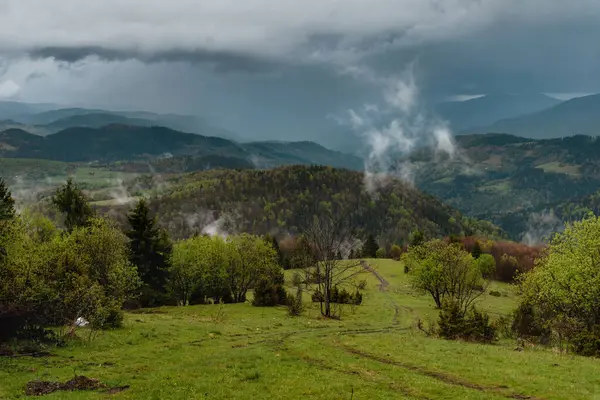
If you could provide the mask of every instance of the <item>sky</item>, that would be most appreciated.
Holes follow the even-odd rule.
[[[408,69],[413,72],[423,102],[493,93],[549,93],[562,98],[600,91],[600,0],[525,0],[302,0],[0,0],[0,99],[195,114],[243,135],[264,138],[315,138],[339,129],[337,116],[367,104],[385,104],[385,88]]]

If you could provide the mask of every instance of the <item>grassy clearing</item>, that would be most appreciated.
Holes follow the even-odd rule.
[[[541,169],[547,173],[557,173],[575,176],[581,176],[580,166],[574,165],[564,164],[556,161],[554,162],[550,162],[536,166],[536,168]]]
[[[494,181],[491,183],[484,186],[481,186],[478,190],[482,192],[491,193],[502,194],[506,194],[511,191],[512,187],[510,182],[507,180],[502,180],[498,181]]]
[[[67,163],[54,161],[34,159],[22,159],[0,158],[0,174],[7,182],[15,198],[20,205],[27,205],[52,194],[57,187],[64,183],[71,176],[79,186],[86,191],[93,201],[97,200],[103,202],[97,205],[104,205],[121,204],[128,195],[124,190],[123,184],[134,180],[139,174],[126,172],[114,171],[104,167],[91,167],[85,163]]]
[[[64,381],[78,374],[100,379],[109,386],[131,385],[129,389],[110,397],[121,399],[352,399],[600,399],[600,361],[556,353],[546,349],[527,348],[522,352],[513,351],[514,343],[504,341],[496,345],[480,345],[429,338],[412,328],[416,318],[436,318],[430,298],[414,294],[399,262],[372,259],[371,263],[389,285],[380,291],[380,282],[372,273],[364,273],[368,284],[362,306],[345,308],[340,321],[319,318],[318,310],[311,305],[302,318],[287,317],[285,308],[257,308],[247,304],[160,309],[127,314],[124,329],[101,333],[91,342],[82,341],[54,351],[55,356],[44,358],[0,358],[0,399],[24,398],[23,391],[26,382],[37,378]],[[494,289],[504,293],[503,297],[483,296],[480,305],[494,315],[508,313],[518,300],[508,284],[494,284]],[[97,393],[73,393],[59,392],[46,397],[50,399],[93,399],[105,397]],[[85,336],[86,330],[81,328],[78,335]]]

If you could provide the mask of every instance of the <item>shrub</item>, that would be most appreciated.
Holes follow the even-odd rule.
[[[109,221],[93,217],[85,227],[75,227],[72,232],[57,236],[51,235],[42,240],[28,235],[22,220],[16,221],[7,250],[7,255],[0,264],[0,317],[0,335],[4,338],[18,336],[20,332],[70,325],[79,317],[87,319],[93,329],[119,326],[121,322],[120,311],[123,304],[139,284],[137,272],[128,259],[127,238]]]
[[[584,329],[579,332],[575,334],[571,340],[571,350],[578,355],[594,357],[600,357],[600,325],[596,325],[590,330]]]
[[[376,258],[386,258],[386,252],[384,248],[378,248],[376,252]]]
[[[284,276],[283,271],[276,271],[271,274],[264,275],[260,278],[254,289],[254,296],[252,304],[255,306],[268,306],[285,305],[287,301],[287,297],[284,285]]]
[[[304,310],[304,306],[302,300],[302,290],[301,286],[297,286],[297,291],[295,296],[291,294],[287,296],[287,302],[288,314],[291,316],[300,316]]]
[[[331,291],[331,297],[330,302],[337,304],[349,304],[358,305],[362,304],[363,297],[359,290],[352,294],[342,287],[341,291],[336,285]],[[322,302],[322,293],[317,290],[312,293],[312,302]]]
[[[444,338],[454,340],[459,339],[484,343],[490,343],[496,340],[496,327],[490,324],[488,313],[478,311],[473,307],[466,313],[463,312],[458,302],[454,301],[445,301],[443,306],[439,314],[438,325],[439,325],[438,334]]]
[[[402,249],[400,246],[393,244],[390,250],[390,257],[395,260],[398,261],[399,261],[402,255]]]
[[[551,332],[545,324],[543,319],[536,308],[527,303],[521,303],[514,313],[513,317],[512,328],[516,335],[523,338],[533,339],[537,339],[544,343],[548,342],[550,338]]]

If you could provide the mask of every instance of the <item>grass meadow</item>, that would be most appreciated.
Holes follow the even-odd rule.
[[[344,307],[340,320],[324,320],[306,293],[304,299],[308,308],[301,318],[288,317],[285,307],[260,308],[245,304],[171,307],[127,313],[123,329],[96,333],[92,340],[88,340],[89,332],[83,327],[77,332],[79,339],[62,348],[51,349],[52,356],[37,358],[0,358],[0,399],[25,398],[24,387],[31,380],[65,381],[78,374],[98,379],[110,387],[125,386],[130,388],[109,396],[116,399],[470,399],[600,399],[600,360],[559,353],[548,348],[525,347],[524,351],[515,351],[515,342],[504,339],[493,345],[474,344],[428,337],[414,326],[417,319],[435,320],[437,313],[430,298],[413,292],[401,263],[389,260],[369,260],[370,264],[389,285],[382,287],[373,273],[364,272],[367,283],[362,306]],[[494,283],[492,289],[501,293],[500,298],[484,294],[478,305],[495,317],[510,313],[518,300],[510,285]],[[101,392],[56,392],[44,397],[48,399],[95,399],[109,397]]]

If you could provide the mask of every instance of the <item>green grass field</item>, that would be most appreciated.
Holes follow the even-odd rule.
[[[124,192],[123,184],[134,180],[140,174],[113,170],[107,167],[93,167],[85,163],[68,163],[35,159],[22,159],[0,158],[0,175],[7,183],[19,205],[24,206],[34,203],[41,198],[52,195],[55,189],[65,183],[70,176],[87,193],[94,205],[105,205],[122,204],[130,195]],[[134,197],[128,200],[135,201]]]
[[[388,260],[372,260],[371,264],[389,284],[381,291],[378,280],[372,273],[364,273],[368,284],[362,306],[344,308],[341,320],[321,319],[315,306],[309,307],[301,318],[288,318],[285,308],[257,308],[249,304],[196,306],[150,310],[127,314],[124,329],[100,333],[91,341],[78,341],[64,348],[52,349],[54,356],[43,358],[0,358],[0,399],[25,398],[23,391],[27,382],[36,379],[65,381],[77,374],[99,379],[110,387],[129,385],[129,389],[110,396],[117,399],[600,399],[600,361],[554,352],[550,349],[527,347],[521,352],[514,351],[515,343],[505,340],[493,345],[481,345],[430,338],[414,328],[416,318],[435,318],[436,314],[430,298],[414,294],[400,263]],[[501,315],[513,309],[518,300],[508,284],[494,284],[494,289],[504,293],[502,297],[483,296],[480,306],[494,315]],[[57,392],[46,397],[50,399],[96,399],[108,396],[95,392]],[[85,338],[88,330],[80,329],[78,335]]]

